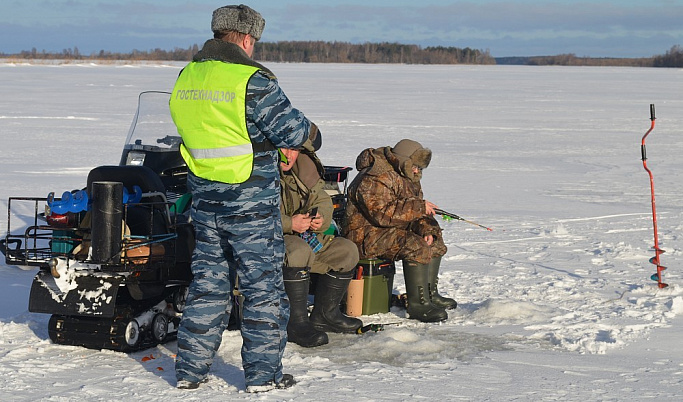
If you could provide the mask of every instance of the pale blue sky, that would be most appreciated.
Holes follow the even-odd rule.
[[[353,42],[392,42],[417,44],[423,46],[450,46],[488,49],[494,57],[546,55],[573,53],[579,56],[606,57],[646,57],[664,53],[675,45],[683,45],[683,0],[471,0],[467,1],[405,0],[331,0],[299,1],[269,0],[251,1],[242,1],[263,14],[267,25],[261,41],[312,40]],[[138,50],[186,48],[196,43],[201,46],[211,35],[210,28],[211,13],[216,8],[230,3],[201,0],[0,0],[0,52],[13,53],[34,48],[53,52],[76,47],[86,55],[102,50],[120,52]]]

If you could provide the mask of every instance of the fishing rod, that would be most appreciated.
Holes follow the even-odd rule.
[[[455,214],[445,211],[441,209],[435,208],[434,210],[436,214],[441,215],[446,221],[447,217],[449,219],[453,219],[458,220],[474,225],[478,226],[485,229],[489,231],[493,231],[494,230],[490,228],[469,220],[467,220]]]
[[[649,176],[651,192],[651,199],[653,220],[654,238],[654,244],[655,256],[649,259],[649,262],[655,265],[657,269],[656,273],[651,276],[651,279],[657,281],[659,288],[665,288],[669,285],[662,281],[662,271],[666,270],[666,267],[662,266],[660,262],[660,255],[666,251],[659,247],[656,212],[654,182],[653,175],[647,164],[646,147],[645,142],[646,138],[655,127],[655,108],[654,104],[650,104],[650,116],[651,124],[649,129],[642,138],[641,145],[641,151],[643,166]]]

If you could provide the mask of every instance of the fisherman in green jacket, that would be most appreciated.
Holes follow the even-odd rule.
[[[325,233],[332,223],[333,205],[331,198],[324,190],[323,167],[315,153],[316,148],[309,139],[301,149],[280,149],[286,158],[281,163],[281,213],[286,250],[284,276],[285,287],[290,303],[290,320],[287,327],[289,341],[304,347],[314,347],[329,343],[326,332],[353,333],[363,325],[361,320],[343,315],[338,307],[353,275],[352,271],[358,261],[358,250],[354,243],[342,237]],[[310,318],[308,317],[307,300],[309,291],[310,273],[317,276],[314,305]]]

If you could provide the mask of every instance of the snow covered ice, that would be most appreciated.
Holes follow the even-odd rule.
[[[392,145],[402,138],[412,138],[435,151],[423,180],[426,198],[445,210],[492,228],[493,232],[459,221],[442,222],[448,252],[442,264],[440,291],[460,302],[444,324],[428,324],[406,319],[403,310],[361,317],[364,323],[388,323],[384,331],[360,336],[331,334],[330,344],[311,350],[288,344],[283,365],[299,382],[295,387],[257,395],[259,400],[319,401],[324,399],[368,401],[459,400],[679,400],[683,395],[683,348],[679,347],[683,324],[683,293],[681,289],[683,209],[683,136],[683,71],[677,69],[564,67],[271,64],[287,94],[322,130],[324,141],[319,155],[326,165],[354,165],[356,155],[365,148]],[[8,196],[44,196],[48,193],[82,188],[91,167],[118,163],[140,91],[171,89],[182,64],[4,64],[0,65],[0,134],[4,151],[0,163],[0,210],[6,210]],[[130,354],[51,344],[47,332],[48,315],[27,312],[30,283],[37,270],[5,265],[0,265],[0,400],[251,400],[254,396],[245,393],[240,358],[241,337],[235,332],[226,332],[208,381],[195,391],[175,390],[175,342]],[[650,278],[656,267],[647,261],[654,255],[649,179],[641,163],[640,140],[650,124],[649,104],[656,104],[657,124],[647,140],[648,164],[654,175],[661,259],[668,288],[660,290]],[[399,263],[393,286],[397,292],[405,290]],[[0,236],[6,233],[5,217],[0,222]]]

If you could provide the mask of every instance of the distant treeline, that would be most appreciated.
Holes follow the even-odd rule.
[[[394,43],[376,43],[354,44],[344,42],[300,41],[288,41],[284,42],[257,42],[254,53],[254,60],[267,62],[338,63],[393,63],[416,64],[495,64],[495,59],[486,51],[467,48],[445,47],[432,47],[422,48],[417,45],[406,45]],[[77,48],[65,49],[61,52],[40,52],[35,48],[29,51],[23,51],[18,54],[0,54],[4,58],[34,59],[95,60],[109,60],[139,61],[146,60],[175,61],[190,61],[199,48],[196,44],[185,49],[177,48],[170,51],[156,48],[148,51],[133,50],[129,53],[115,53],[103,50],[89,55],[82,55]]]
[[[544,66],[550,66],[554,65],[561,66],[616,66],[639,67],[654,67],[653,58],[602,58],[578,57],[574,54],[559,54],[561,55],[547,56],[525,57],[512,57],[496,58],[496,63],[502,65],[521,65]]]
[[[180,48],[176,48],[172,50],[155,49],[148,51],[144,51],[134,50],[128,53],[121,53],[102,50],[98,52],[87,55],[82,55],[77,47],[65,49],[60,52],[47,52],[44,50],[40,52],[35,48],[29,51],[22,51],[17,54],[4,54],[0,53],[0,57],[14,59],[12,58],[42,60],[90,60],[113,61],[142,61],[149,60],[172,61],[187,61],[191,60],[193,55],[199,50],[199,46],[195,44],[186,49]]]
[[[488,64],[595,66],[669,67],[683,67],[683,48],[678,44],[662,55],[645,58],[606,58],[578,57],[574,54],[563,54],[550,56],[493,58],[487,50],[478,50],[469,48],[443,47],[429,47],[423,48],[417,45],[409,45],[394,43],[375,43],[353,44],[345,42],[303,41],[283,41],[281,42],[257,42],[254,53],[254,59],[265,62],[332,63],[390,63],[413,64]],[[199,49],[199,45],[195,44],[187,48],[176,48],[172,50],[155,49],[147,51],[134,50],[128,53],[116,53],[103,50],[89,55],[82,55],[77,47],[65,49],[61,52],[39,52],[35,48],[15,54],[0,53],[1,58],[17,59],[130,61],[189,61]]]
[[[429,47],[423,48],[417,45],[409,45],[394,43],[375,43],[353,44],[345,42],[306,42],[286,41],[284,42],[271,42],[257,43],[254,54],[256,60],[276,62],[344,63],[389,63],[412,64],[495,64],[495,60],[487,51],[468,48],[444,47]]]
[[[512,57],[496,58],[496,64],[533,65],[594,66],[619,66],[642,67],[683,67],[683,49],[680,45],[676,45],[669,50],[665,54],[646,58],[602,58],[578,57],[574,54],[563,54],[551,56],[525,57]]]

